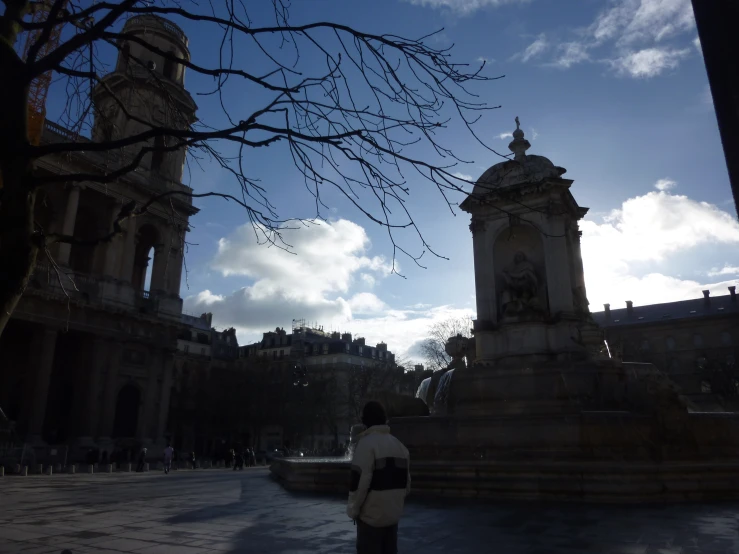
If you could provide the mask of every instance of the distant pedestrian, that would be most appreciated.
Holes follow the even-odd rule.
[[[165,474],[168,474],[171,468],[173,458],[174,454],[174,450],[169,443],[164,450],[164,470]]]
[[[196,469],[196,458],[194,450],[192,453],[191,451],[190,459],[192,467],[192,469]]]
[[[136,471],[139,472],[143,472],[146,459],[147,449],[148,448],[143,448],[139,456],[138,463]]]
[[[254,450],[255,449],[250,449],[249,453],[250,455],[250,464],[252,467],[256,466],[256,456]]]
[[[243,454],[239,451],[235,456],[235,462],[233,466],[234,471],[238,469],[243,465],[243,461],[244,459]]]

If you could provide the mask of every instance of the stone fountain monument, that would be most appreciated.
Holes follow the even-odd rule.
[[[605,350],[602,334],[589,314],[577,222],[588,212],[576,202],[569,189],[574,182],[561,176],[566,172],[545,157],[527,154],[530,146],[518,124],[509,147],[514,157],[493,166],[484,173],[460,207],[471,215],[477,308],[472,363],[464,363],[462,337],[453,337],[446,346],[456,366],[438,374],[418,391],[430,409],[431,416],[390,418],[391,431],[409,448],[414,492],[441,496],[543,498],[606,501],[736,498],[739,494],[739,419],[736,414],[697,413],[667,376],[650,364],[634,364],[611,358]],[[295,471],[288,459],[273,466],[273,473],[288,487],[329,490],[325,470],[314,486],[304,473],[295,487],[288,476]],[[345,486],[346,480],[337,467],[332,479],[333,491]]]

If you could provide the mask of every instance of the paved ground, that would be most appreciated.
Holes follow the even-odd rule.
[[[311,554],[316,553],[352,553],[355,529],[345,515],[343,498],[288,494],[268,479],[266,469],[252,469],[241,472],[218,470],[137,474],[65,475],[0,478],[0,552],[56,553],[67,547],[74,552],[162,554],[241,553]],[[400,528],[400,554],[468,553],[545,554],[739,554],[739,504],[685,505],[638,507],[519,503],[410,502]]]

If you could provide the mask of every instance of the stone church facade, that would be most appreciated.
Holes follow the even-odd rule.
[[[148,446],[152,455],[165,445],[174,359],[181,325],[182,301],[179,295],[183,258],[183,245],[189,217],[197,213],[186,193],[192,190],[181,183],[186,152],[182,149],[169,152],[148,152],[137,169],[109,184],[89,183],[44,186],[37,197],[36,220],[45,229],[89,240],[109,232],[122,207],[135,202],[139,207],[161,192],[176,191],[152,205],[146,214],[123,222],[124,233],[107,242],[90,246],[58,244],[49,253],[59,271],[48,258],[39,257],[32,279],[0,340],[0,404],[14,424],[17,438],[40,449],[46,445],[70,445],[75,454],[91,448],[109,451]],[[135,42],[121,45],[116,67],[94,91],[96,111],[91,141],[48,121],[42,139],[46,142],[72,141],[95,142],[128,137],[146,130],[149,123],[184,129],[194,120],[196,105],[184,87],[184,66],[161,59]],[[115,151],[87,151],[43,159],[36,167],[39,172],[63,173],[76,172],[103,173],[125,165],[141,144]],[[182,59],[189,59],[188,39],[175,24],[154,16],[138,16],[128,20],[124,30]],[[158,137],[151,146],[167,145]]]

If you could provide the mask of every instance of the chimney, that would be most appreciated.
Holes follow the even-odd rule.
[[[610,305],[611,304],[607,303],[605,305],[604,303],[605,315],[606,319],[610,319],[611,314],[610,311]]]
[[[709,304],[710,302],[710,291],[708,290],[704,290],[702,291],[704,298],[704,302],[705,304]]]
[[[354,343],[360,346],[365,346],[365,338],[359,337],[354,340]]]
[[[345,333],[341,335],[341,340],[345,342],[352,342],[352,334],[350,333]]]
[[[633,311],[633,301],[629,300],[627,302],[626,300],[627,312],[629,314],[631,314]]]
[[[414,370],[417,372],[423,372],[424,370],[424,366],[421,364],[418,364],[414,365]]]
[[[728,289],[731,297],[731,301],[734,302],[736,302],[736,287],[734,286],[729,286]]]
[[[387,344],[383,342],[379,342],[381,343],[377,343],[376,348],[379,351],[387,351]]]

